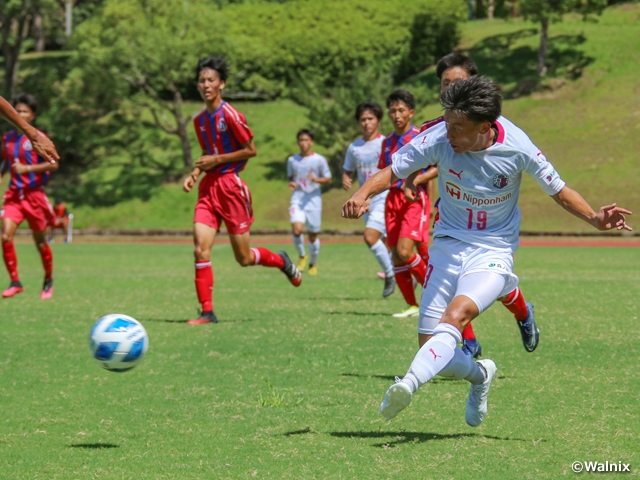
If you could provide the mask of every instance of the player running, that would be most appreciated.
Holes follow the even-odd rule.
[[[65,205],[59,197],[54,198],[53,210],[55,217],[54,225],[47,227],[47,241],[52,244],[54,240],[54,236],[53,234],[55,229],[63,229],[63,242],[67,244],[69,240],[68,229],[69,231],[70,218],[68,210]]]
[[[502,304],[514,315],[520,331],[525,350],[532,353],[538,345],[539,333],[535,322],[533,305],[525,301],[520,289],[517,287],[502,300]],[[440,82],[440,92],[461,80],[466,80],[479,73],[476,65],[471,58],[459,53],[450,53],[439,60],[436,67],[436,74]],[[481,344],[477,341],[471,322],[462,333],[463,343],[462,350],[476,359],[482,352]],[[406,191],[413,189],[412,185],[421,183],[430,178],[435,178],[439,171],[435,168],[429,171],[427,175],[422,175],[413,183],[412,179],[417,173],[408,177],[406,183],[405,191],[410,197],[414,194]],[[419,345],[422,346],[431,336],[433,332],[429,331],[419,331]],[[421,128],[421,132],[442,121],[443,117],[425,122]]]
[[[600,230],[619,229],[631,230],[624,218],[632,212],[612,204],[604,206],[596,213],[577,192],[567,187],[552,165],[522,130],[501,115],[501,97],[498,86],[488,79],[478,76],[457,83],[441,93],[440,99],[444,109],[444,119],[423,132],[395,154],[393,165],[373,176],[343,207],[343,217],[358,218],[365,212],[368,199],[428,164],[439,167],[440,218],[435,228],[429,270],[421,302],[419,323],[422,328],[433,329],[433,335],[417,353],[405,377],[389,388],[378,412],[389,420],[411,403],[413,393],[436,375],[452,378],[464,378],[471,383],[465,418],[469,425],[478,426],[486,415],[489,389],[497,368],[492,360],[486,359],[475,362],[457,346],[465,326],[484,311],[497,299],[502,299],[517,286],[518,278],[513,272],[513,254],[518,246],[521,216],[517,205],[523,172],[528,173],[561,207]]]
[[[297,142],[301,153],[289,157],[287,163],[287,175],[292,192],[289,211],[292,230],[293,242],[299,254],[298,268],[302,273],[309,261],[309,275],[317,275],[317,262],[320,249],[320,241],[318,237],[321,227],[322,208],[321,185],[330,184],[332,176],[326,159],[312,150],[314,142],[314,133],[307,129],[301,129],[297,134]],[[306,224],[309,241],[309,258],[306,256],[303,231]]]
[[[49,172],[58,169],[59,164],[53,160],[57,154],[52,144],[41,144],[41,150],[45,152],[49,151],[49,160],[35,153],[34,146],[24,131],[19,128],[5,134],[2,139],[2,156],[11,172],[10,186],[3,196],[2,221],[2,245],[4,262],[11,279],[10,287],[1,293],[3,298],[9,298],[24,291],[18,272],[17,257],[13,241],[16,229],[26,219],[29,224],[37,248],[40,254],[45,272],[44,283],[40,298],[44,300],[52,298],[53,292],[53,257],[51,249],[46,240],[46,228],[55,222],[55,216],[43,187],[49,179]],[[12,103],[21,120],[31,128],[37,113],[37,101],[32,95],[20,94],[14,98]],[[36,138],[46,138],[42,132],[36,130]]]
[[[206,104],[206,108],[194,118],[194,126],[203,152],[191,174],[184,180],[183,189],[187,192],[191,191],[202,172],[207,172],[199,186],[198,199],[195,207],[194,222],[195,285],[198,298],[202,308],[199,318],[186,322],[190,325],[218,322],[213,310],[212,295],[214,279],[210,261],[211,249],[222,223],[225,223],[236,260],[242,266],[259,265],[278,268],[285,273],[292,285],[299,286],[303,277],[284,251],[276,254],[263,247],[250,248],[250,226],[254,221],[250,190],[238,175],[244,168],[248,160],[257,154],[252,133],[246,123],[245,117],[222,99],[221,92],[225,87],[228,74],[228,65],[224,59],[211,56],[199,60],[196,70],[198,89]]]
[[[349,145],[345,157],[343,179],[343,190],[349,190],[352,185],[353,172],[357,172],[360,187],[364,184],[368,178],[379,171],[378,167],[382,144],[384,137],[378,130],[383,116],[383,109],[379,104],[366,100],[357,106],[355,116],[362,129],[363,136]],[[386,245],[382,239],[386,235],[385,220],[385,204],[388,192],[385,191],[371,199],[369,209],[363,216],[365,224],[364,240],[385,274],[385,284],[381,295],[386,298],[394,292],[396,284],[393,265]]]
[[[420,314],[415,295],[413,277],[421,286],[424,281],[427,267],[422,257],[414,252],[415,245],[424,241],[424,228],[428,228],[430,212],[429,200],[422,190],[418,201],[410,202],[405,197],[403,180],[398,180],[391,185],[385,204],[385,225],[387,233],[387,245],[391,250],[396,283],[408,305],[408,310],[392,315],[397,318],[403,318]],[[415,100],[412,94],[405,90],[396,90],[388,96],[386,102],[389,116],[394,126],[394,132],[384,139],[378,167],[384,169],[392,164],[392,155],[418,135],[419,130],[410,123],[414,114]]]

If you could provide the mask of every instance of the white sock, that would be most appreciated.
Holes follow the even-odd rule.
[[[427,341],[417,353],[411,365],[409,371],[401,381],[409,386],[412,392],[416,391],[446,367],[454,357],[458,342],[462,342],[462,336],[458,329],[452,325],[444,323],[439,323],[434,330],[433,337]]]
[[[394,271],[390,256],[386,246],[383,241],[379,239],[374,245],[370,247],[371,251],[383,270],[386,276],[390,277],[394,275]]]
[[[300,257],[304,257],[306,254],[304,244],[304,234],[302,234],[299,236],[292,235],[294,245],[296,248]]]
[[[484,372],[472,358],[464,353],[457,345],[456,347],[453,359],[438,373],[438,376],[449,378],[462,378],[467,380],[473,384],[480,384],[484,382],[485,378]]]
[[[309,242],[309,249],[310,257],[309,264],[314,266],[317,262],[318,257],[320,249],[320,238],[315,238],[317,239],[313,242]]]

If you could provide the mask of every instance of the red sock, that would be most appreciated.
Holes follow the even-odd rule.
[[[19,279],[17,265],[17,257],[14,246],[13,242],[3,242],[2,246],[3,248],[3,256],[6,267],[9,274],[12,282],[19,282]]]
[[[411,306],[417,306],[413,282],[412,278],[411,273],[407,265],[393,267],[394,269],[396,282],[407,304]]]
[[[272,267],[281,269],[284,268],[284,260],[277,254],[265,248],[261,247],[251,248],[254,255],[254,265],[259,265],[267,267]]]
[[[476,338],[471,323],[469,323],[462,333],[462,335],[463,339],[468,340],[475,340]]]
[[[426,241],[419,244],[418,245],[417,249],[418,253],[426,265],[429,261],[428,245]]]
[[[411,274],[421,286],[424,285],[427,267],[421,256],[416,254],[408,261],[407,265]]]
[[[213,311],[212,298],[212,293],[214,282],[214,278],[210,261],[201,260],[197,260],[195,264],[195,283],[198,300],[201,303],[203,312]]]
[[[513,313],[517,321],[523,321],[527,319],[528,315],[526,304],[525,300],[518,287],[508,295],[508,299],[502,303],[511,313]]]
[[[53,257],[51,249],[49,245],[45,243],[45,245],[40,252],[42,262],[45,272],[45,281],[49,281],[52,279],[53,263]]]

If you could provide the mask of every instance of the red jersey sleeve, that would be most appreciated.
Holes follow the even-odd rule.
[[[227,120],[227,125],[231,133],[238,142],[240,146],[244,147],[253,137],[253,133],[247,124],[244,115],[234,110],[230,110],[224,113],[230,113],[225,116]]]
[[[386,168],[387,164],[386,166],[384,151],[384,143],[383,141],[381,152],[379,158],[378,169],[382,170],[382,169]]]

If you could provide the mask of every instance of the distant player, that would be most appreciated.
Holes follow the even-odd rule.
[[[436,375],[451,378],[464,378],[471,383],[465,418],[469,426],[478,426],[486,416],[489,389],[497,369],[494,361],[486,359],[475,362],[458,347],[464,327],[499,299],[503,300],[517,286],[518,278],[513,272],[513,254],[518,247],[521,218],[518,203],[522,175],[526,172],[564,209],[600,230],[621,229],[631,230],[624,218],[632,213],[613,204],[601,207],[596,213],[578,193],[568,187],[551,164],[523,131],[501,115],[501,98],[499,87],[487,78],[473,76],[444,90],[440,97],[444,110],[444,120],[428,128],[395,154],[393,164],[372,177],[343,207],[343,216],[356,219],[363,214],[368,200],[397,181],[431,164],[439,167],[440,218],[435,228],[427,281],[422,295],[419,326],[434,333],[419,351],[404,378],[388,389],[378,412],[389,420],[410,404],[414,393]],[[530,334],[537,337],[537,328]]]
[[[49,243],[53,242],[53,229],[62,229],[64,237],[64,243],[68,243],[69,213],[66,207],[60,198],[56,197],[54,201],[53,210],[55,216],[55,220],[53,225],[47,228],[47,239]]]
[[[424,229],[429,227],[430,205],[425,193],[421,189],[418,201],[410,202],[405,197],[403,180],[397,180],[390,188],[385,205],[385,224],[387,235],[387,245],[391,250],[394,266],[395,280],[408,306],[405,311],[394,314],[393,317],[402,318],[418,315],[419,311],[414,289],[413,277],[422,286],[426,272],[426,264],[421,256],[414,252],[415,245],[424,241]],[[392,157],[394,153],[413,139],[420,131],[411,124],[415,106],[415,100],[412,94],[405,90],[396,90],[388,96],[386,102],[388,113],[395,131],[384,139],[378,167],[384,169],[392,164]]]
[[[379,171],[378,165],[384,136],[378,131],[383,115],[383,108],[378,104],[367,100],[357,106],[355,116],[362,129],[363,136],[349,145],[345,157],[343,179],[343,188],[348,191],[352,184],[352,177],[356,171],[360,186],[364,184],[368,178]],[[364,215],[365,228],[364,235],[364,240],[385,274],[385,284],[381,296],[386,297],[393,293],[396,283],[394,275],[394,268],[386,245],[382,238],[386,236],[385,219],[385,204],[388,192],[385,191],[371,199],[369,209]]]
[[[213,310],[212,295],[214,279],[210,261],[211,249],[221,225],[225,223],[236,260],[242,266],[259,265],[281,269],[294,287],[299,286],[302,279],[300,273],[285,252],[274,253],[263,247],[251,248],[249,228],[254,221],[250,190],[238,175],[244,168],[248,160],[257,154],[253,139],[253,134],[246,123],[245,117],[222,99],[221,92],[225,87],[228,74],[228,65],[224,59],[211,56],[199,60],[196,70],[198,89],[206,104],[206,108],[194,118],[194,125],[202,150],[202,155],[196,163],[196,167],[184,182],[183,187],[186,192],[190,192],[202,172],[207,172],[199,186],[198,199],[194,213],[195,277],[196,292],[202,307],[200,318],[186,322],[191,325],[218,322]]]
[[[44,283],[40,298],[44,300],[52,298],[53,292],[53,257],[51,249],[46,240],[46,228],[54,223],[55,217],[48,199],[42,187],[47,183],[50,171],[57,170],[58,163],[42,157],[35,152],[33,144],[22,130],[16,129],[5,134],[2,139],[2,156],[11,171],[11,180],[9,186],[3,197],[2,220],[2,242],[4,262],[11,279],[10,287],[2,293],[3,298],[13,297],[24,290],[19,278],[17,259],[13,241],[16,229],[26,218],[41,258],[45,272]],[[30,125],[34,122],[37,112],[37,101],[32,95],[20,94],[13,99],[13,106],[23,122]],[[46,138],[42,132],[36,131],[37,138]]]
[[[471,58],[459,53],[450,53],[439,60],[436,67],[436,73],[440,83],[440,92],[461,80],[466,80],[479,73],[476,65]],[[514,316],[518,324],[526,351],[533,352],[537,346],[537,343],[527,343],[526,339],[534,338],[526,330],[531,330],[530,319],[533,315],[533,305],[525,301],[520,289],[517,287],[508,294],[502,303]],[[475,358],[481,355],[482,349],[475,336],[471,323],[470,322],[462,333],[463,341],[462,351]],[[444,120],[443,116],[422,124],[421,132]],[[429,171],[429,175],[423,175],[414,183],[418,184],[428,178],[434,178],[439,171],[435,168]],[[419,332],[419,343],[421,347],[431,336],[429,333]],[[408,189],[412,185],[409,177],[406,182]]]
[[[317,275],[317,262],[320,249],[320,241],[318,237],[321,227],[322,208],[321,185],[330,184],[332,176],[326,159],[313,151],[314,137],[313,132],[307,129],[301,129],[297,134],[297,142],[301,153],[289,157],[287,163],[287,175],[292,192],[289,211],[294,244],[299,254],[298,270],[303,271],[306,267],[308,261],[310,275]],[[305,252],[303,230],[306,225],[309,241],[309,259]]]

